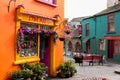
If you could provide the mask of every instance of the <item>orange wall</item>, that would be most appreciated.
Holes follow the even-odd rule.
[[[40,14],[44,16],[47,16],[52,17],[57,14],[60,14],[61,19],[65,18],[64,17],[64,0],[57,0],[57,7],[50,6],[36,1],[34,0],[16,0],[16,2],[14,2],[12,1],[10,5],[10,10],[8,13],[8,1],[10,0],[0,0],[0,80],[6,80],[6,77],[9,72],[10,71],[14,69],[17,69],[17,65],[16,67],[13,63],[15,59],[15,30],[16,30],[15,23],[15,8],[20,4],[24,4],[25,10],[26,11],[27,11]],[[56,61],[56,66],[58,66],[63,59],[63,42],[61,42],[58,40],[57,39],[57,44],[56,49],[57,47],[56,54],[56,59],[55,63]]]

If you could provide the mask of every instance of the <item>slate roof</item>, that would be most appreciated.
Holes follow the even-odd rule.
[[[78,18],[74,18],[70,21],[73,22],[79,22],[83,20],[83,19],[87,17],[76,17]]]
[[[106,9],[92,16],[86,18],[84,19],[92,18],[92,17],[104,15],[110,13],[120,11],[120,3],[117,4],[113,6],[109,7]]]
[[[109,7],[106,9],[94,15],[97,15],[95,16],[106,14],[113,12],[120,11],[120,3],[117,4],[113,6]]]

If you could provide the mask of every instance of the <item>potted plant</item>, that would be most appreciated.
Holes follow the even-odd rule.
[[[23,74],[24,80],[31,80],[31,77],[33,73],[32,70],[28,69],[23,69]]]
[[[33,74],[36,74],[36,80],[40,80],[44,78],[46,78],[46,70],[48,69],[47,65],[46,67],[44,63],[36,63],[35,66],[34,64],[32,68]]]
[[[71,31],[68,29],[67,29],[63,31],[67,34],[70,34]]]
[[[73,58],[75,61],[75,63],[79,63],[80,61],[83,57],[81,54],[75,54],[73,57]]]
[[[60,41],[64,41],[65,40],[65,36],[64,35],[60,35],[59,38]]]
[[[23,70],[16,70],[12,72],[11,75],[11,80],[23,80],[24,79],[23,76],[23,72],[24,74]]]
[[[59,67],[58,65],[57,72],[57,76],[63,78],[68,78],[73,76],[77,71],[73,65],[72,61],[67,61],[63,62]]]

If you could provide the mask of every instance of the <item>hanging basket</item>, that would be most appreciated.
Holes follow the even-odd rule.
[[[70,31],[65,31],[66,34],[70,34]]]
[[[64,41],[66,39],[63,37],[59,37],[60,42],[61,41]]]

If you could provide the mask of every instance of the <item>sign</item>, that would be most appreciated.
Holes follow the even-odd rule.
[[[21,16],[21,14],[16,15],[19,17],[19,16],[23,19],[21,21],[25,22],[29,22],[39,24],[45,25],[54,26],[54,20],[51,19],[43,16],[39,16],[34,14],[35,15],[28,13],[30,14],[24,13],[23,12]]]

